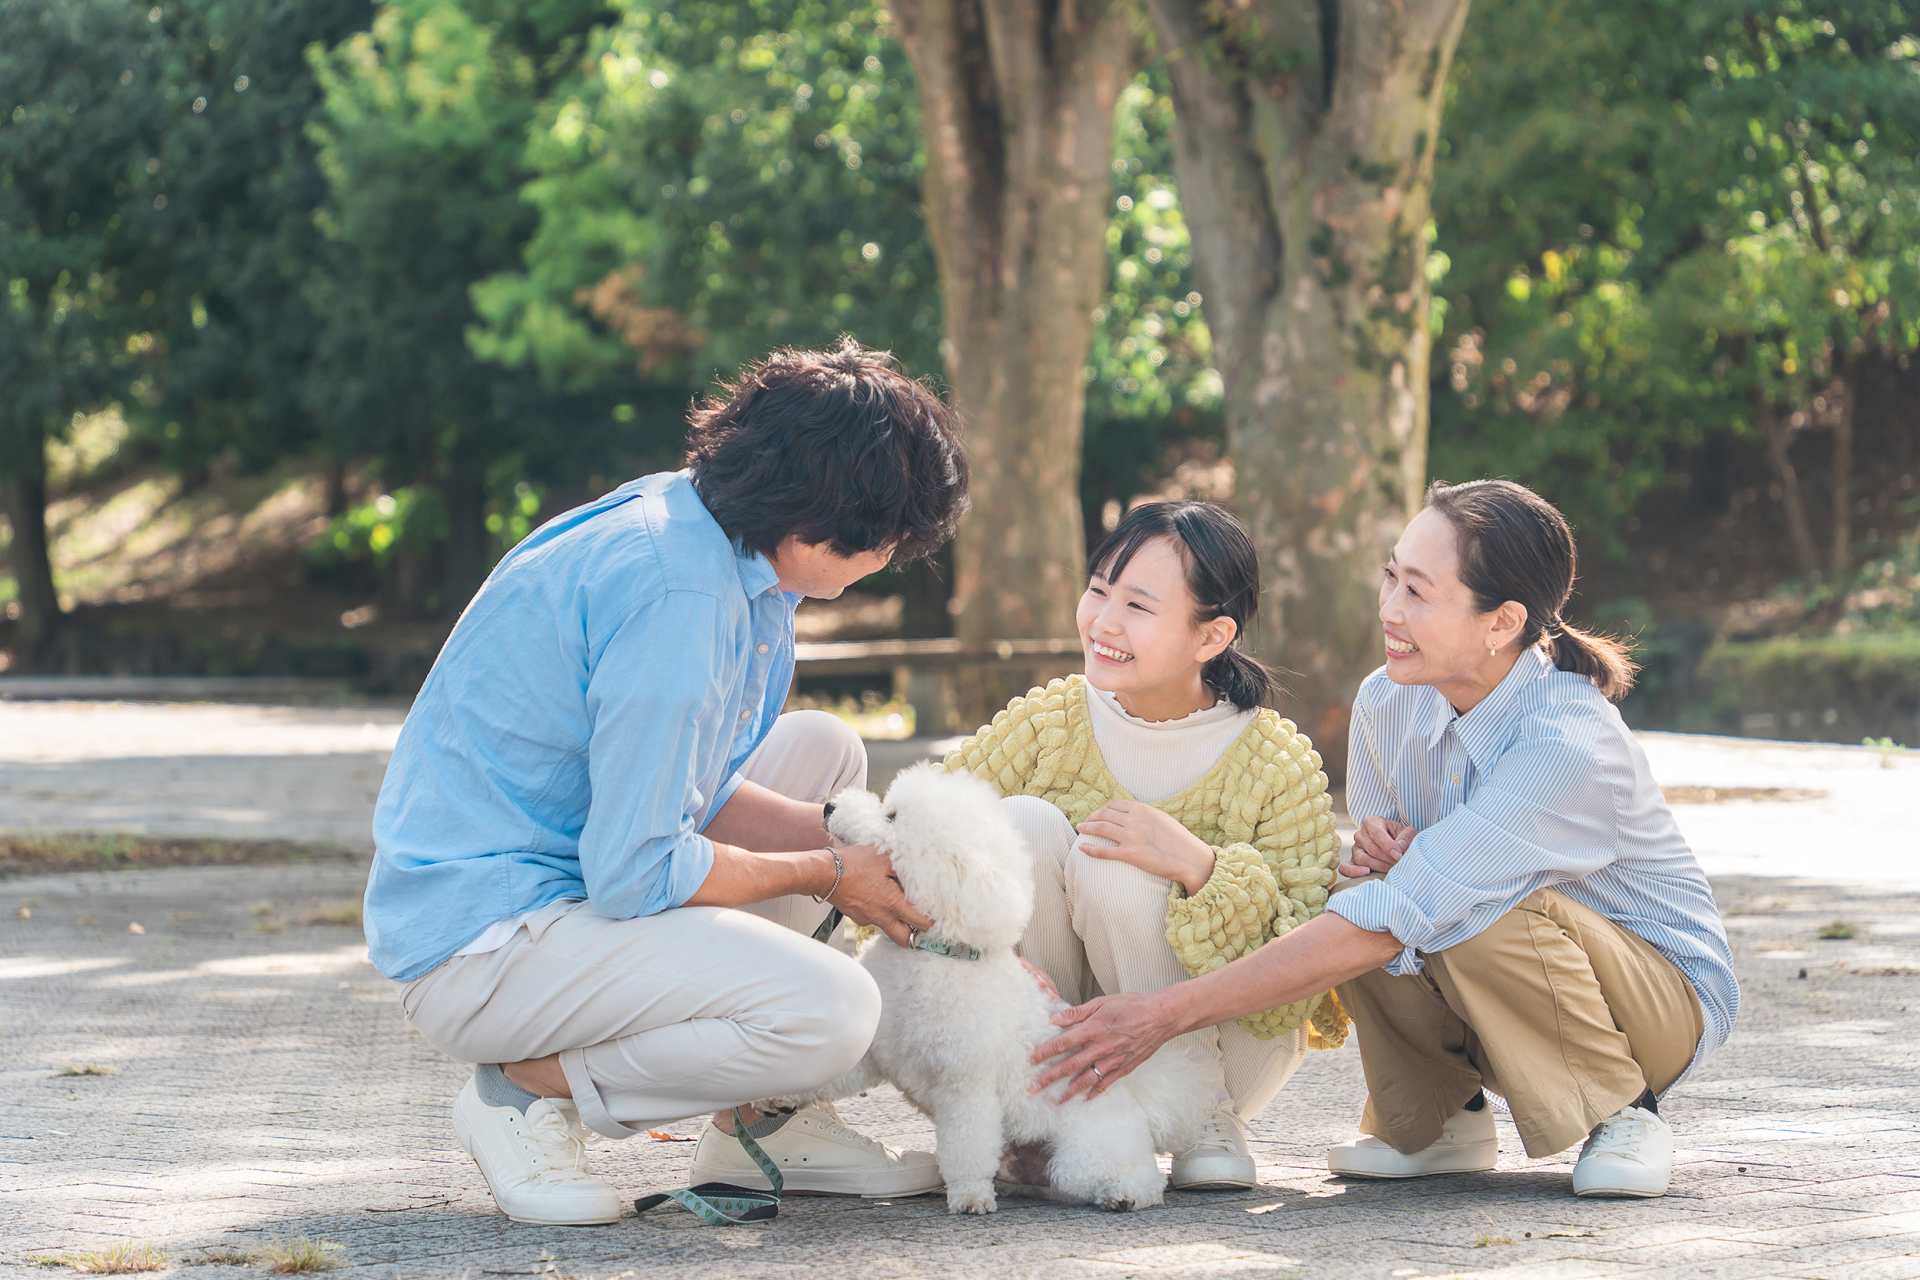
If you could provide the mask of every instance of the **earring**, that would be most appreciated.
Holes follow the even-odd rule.
[[[1488,651],[1489,653],[1489,657],[1492,658],[1497,656],[1497,648],[1490,646]]]

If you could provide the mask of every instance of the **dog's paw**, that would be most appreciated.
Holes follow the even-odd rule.
[[[764,1115],[789,1114],[824,1100],[822,1094],[812,1094],[775,1096],[754,1101],[750,1106]]]
[[[1133,1199],[1116,1196],[1095,1201],[1095,1207],[1109,1212],[1133,1212],[1137,1207]]]
[[[947,1188],[947,1201],[950,1214],[988,1214],[996,1211],[996,1198],[991,1180],[977,1183],[950,1184]]]

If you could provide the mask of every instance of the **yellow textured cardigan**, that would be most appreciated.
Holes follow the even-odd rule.
[[[1215,870],[1206,885],[1189,899],[1178,880],[1170,888],[1166,937],[1193,977],[1215,970],[1320,913],[1327,900],[1340,850],[1320,756],[1294,724],[1263,708],[1200,781],[1155,804],[1215,850]],[[972,771],[1004,795],[1038,796],[1057,806],[1076,826],[1113,798],[1134,799],[1110,772],[1095,741],[1084,676],[1074,675],[1017,697],[985,727],[944,757],[944,768]],[[1239,1023],[1262,1040],[1308,1023],[1315,1048],[1336,1048],[1345,1041],[1347,1017],[1331,993],[1241,1018]]]

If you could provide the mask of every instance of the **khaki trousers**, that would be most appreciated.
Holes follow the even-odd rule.
[[[852,1068],[864,1054],[878,1025],[881,998],[869,975],[850,957],[807,936],[829,909],[803,897],[778,899],[743,910],[686,906],[639,919],[609,920],[585,902],[557,902],[533,914],[498,951],[450,959],[419,979],[398,984],[403,1013],[429,1042],[456,1060],[479,1063],[513,1062],[557,1054],[583,1121],[601,1134],[620,1139],[654,1126],[774,1095],[810,1092]],[[784,714],[741,772],[746,778],[793,798],[816,802],[866,779],[865,747],[846,724],[820,711]]]
[[[1402,977],[1374,969],[1338,987],[1339,997],[1354,1019],[1369,1093],[1360,1128],[1408,1155],[1423,1149],[1440,1137],[1444,1123],[1482,1088],[1505,1097],[1529,1157],[1547,1156],[1583,1141],[1596,1124],[1651,1089],[1658,1095],[1679,1078],[1691,1061],[1703,1030],[1703,1013],[1691,983],[1645,939],[1556,891],[1543,888],[1478,935],[1445,951],[1424,955],[1423,973]]]
[[[1023,956],[1048,974],[1065,1000],[1075,1005],[1104,993],[1160,991],[1189,976],[1165,938],[1169,882],[1123,862],[1091,857],[1072,848],[1078,834],[1061,810],[1039,797],[1013,796],[1001,802],[1028,847],[1035,871],[1036,907],[1021,946]],[[1241,1120],[1251,1120],[1271,1102],[1305,1057],[1305,1028],[1263,1042],[1235,1024],[1188,1033],[1188,1039],[1220,1068],[1214,1086],[1224,1088]]]

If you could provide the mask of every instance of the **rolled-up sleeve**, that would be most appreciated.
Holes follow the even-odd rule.
[[[731,645],[717,600],[680,591],[638,610],[603,644],[588,678],[587,704],[592,723],[588,760],[592,797],[579,845],[580,868],[590,900],[599,913],[615,920],[649,915],[686,903],[713,868],[713,846],[698,830],[721,797],[704,795],[699,783],[699,762],[715,755],[714,739],[733,728],[715,707],[728,704],[726,691],[714,688],[710,663],[698,659]]]
[[[1472,938],[1537,889],[1583,877],[1613,862],[1619,853],[1619,797],[1631,791],[1632,764],[1613,736],[1594,734],[1578,722],[1549,727],[1543,735],[1518,742],[1505,752],[1455,811],[1417,835],[1405,856],[1385,876],[1358,884],[1331,899],[1328,909],[1364,929],[1389,932],[1404,948],[1385,968],[1399,976],[1421,971],[1420,953],[1441,951]]]

